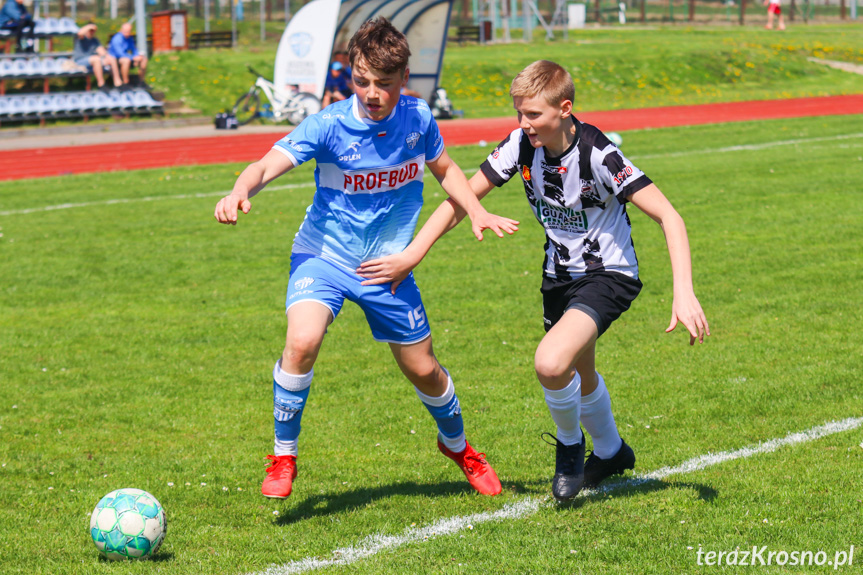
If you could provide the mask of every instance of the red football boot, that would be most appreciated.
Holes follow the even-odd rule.
[[[261,490],[262,494],[267,497],[283,499],[288,497],[291,493],[293,479],[297,477],[296,456],[291,455],[281,456],[268,455],[266,458],[272,461],[272,465],[266,469],[267,475],[263,482]]]
[[[500,493],[502,488],[499,480],[490,464],[486,461],[484,453],[477,453],[466,441],[466,449],[460,453],[456,453],[450,450],[438,438],[438,448],[445,455],[456,462],[467,478],[470,484],[475,490],[484,495],[496,495]]]

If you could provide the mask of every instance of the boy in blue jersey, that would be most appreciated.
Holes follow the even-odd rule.
[[[708,321],[694,292],[689,245],[684,221],[656,185],[624,156],[598,128],[577,120],[572,113],[575,92],[572,78],[564,68],[551,61],[537,61],[523,69],[512,82],[510,92],[520,125],[499,144],[469,182],[479,198],[519,174],[529,204],[546,235],[542,287],[545,335],[536,348],[534,366],[551,416],[557,430],[552,443],[556,448],[552,495],[562,502],[575,497],[583,486],[594,487],[607,478],[635,467],[635,453],[618,434],[607,388],[595,365],[596,341],[629,306],[641,289],[630,222],[624,205],[631,203],[658,223],[664,232],[672,266],[673,295],[669,333],[680,321],[688,331],[691,345],[710,334]],[[359,271],[369,286],[381,281],[398,282],[421,260],[436,240],[465,215],[446,201],[433,214],[404,253],[367,262]],[[585,462],[585,438],[581,424],[593,440],[593,451]]]
[[[261,492],[269,498],[289,497],[295,476],[300,422],[313,376],[313,368],[328,326],[337,316],[346,297],[363,309],[375,340],[388,343],[399,366],[438,425],[438,449],[460,466],[474,490],[491,496],[501,492],[500,482],[483,454],[475,451],[466,441],[459,403],[449,374],[436,359],[419,290],[410,274],[396,285],[363,286],[357,270],[365,262],[403,251],[412,238],[422,203],[422,176],[427,165],[446,191],[469,215],[476,238],[481,240],[483,229],[491,229],[500,237],[517,229],[517,222],[484,211],[459,167],[449,158],[427,103],[398,93],[407,82],[410,51],[405,37],[382,17],[365,23],[350,40],[349,49],[355,94],[306,119],[260,160],[244,169],[230,194],[218,202],[214,215],[220,223],[236,224],[239,210],[247,214],[251,207],[249,199],[275,178],[314,157],[317,191],[293,243],[286,309],[288,323],[285,348],[273,371],[275,447]]]

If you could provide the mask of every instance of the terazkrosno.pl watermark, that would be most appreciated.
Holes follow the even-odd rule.
[[[700,545],[697,551],[696,560],[698,565],[717,566],[769,566],[773,565],[784,566],[832,566],[834,570],[847,566],[853,566],[855,546],[851,545],[848,550],[839,550],[831,553],[821,550],[817,551],[783,550],[771,550],[766,546],[755,546],[727,551],[704,550]]]

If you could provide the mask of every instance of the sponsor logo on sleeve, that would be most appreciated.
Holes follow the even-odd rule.
[[[627,178],[633,174],[633,170],[631,166],[627,166],[617,173],[614,177],[614,181],[617,185],[621,185],[625,182]]]
[[[292,149],[298,152],[304,152],[303,146],[295,142],[288,137],[286,137],[281,140],[281,142],[283,145]]]

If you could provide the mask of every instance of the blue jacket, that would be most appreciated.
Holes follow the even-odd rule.
[[[12,23],[16,23],[20,20],[28,15],[26,8],[23,4],[19,4],[16,0],[6,0],[5,4],[0,12],[0,26]]]
[[[120,32],[117,32],[111,39],[108,46],[108,53],[116,58],[132,58],[138,55],[138,52],[135,40],[131,37],[127,38]]]

